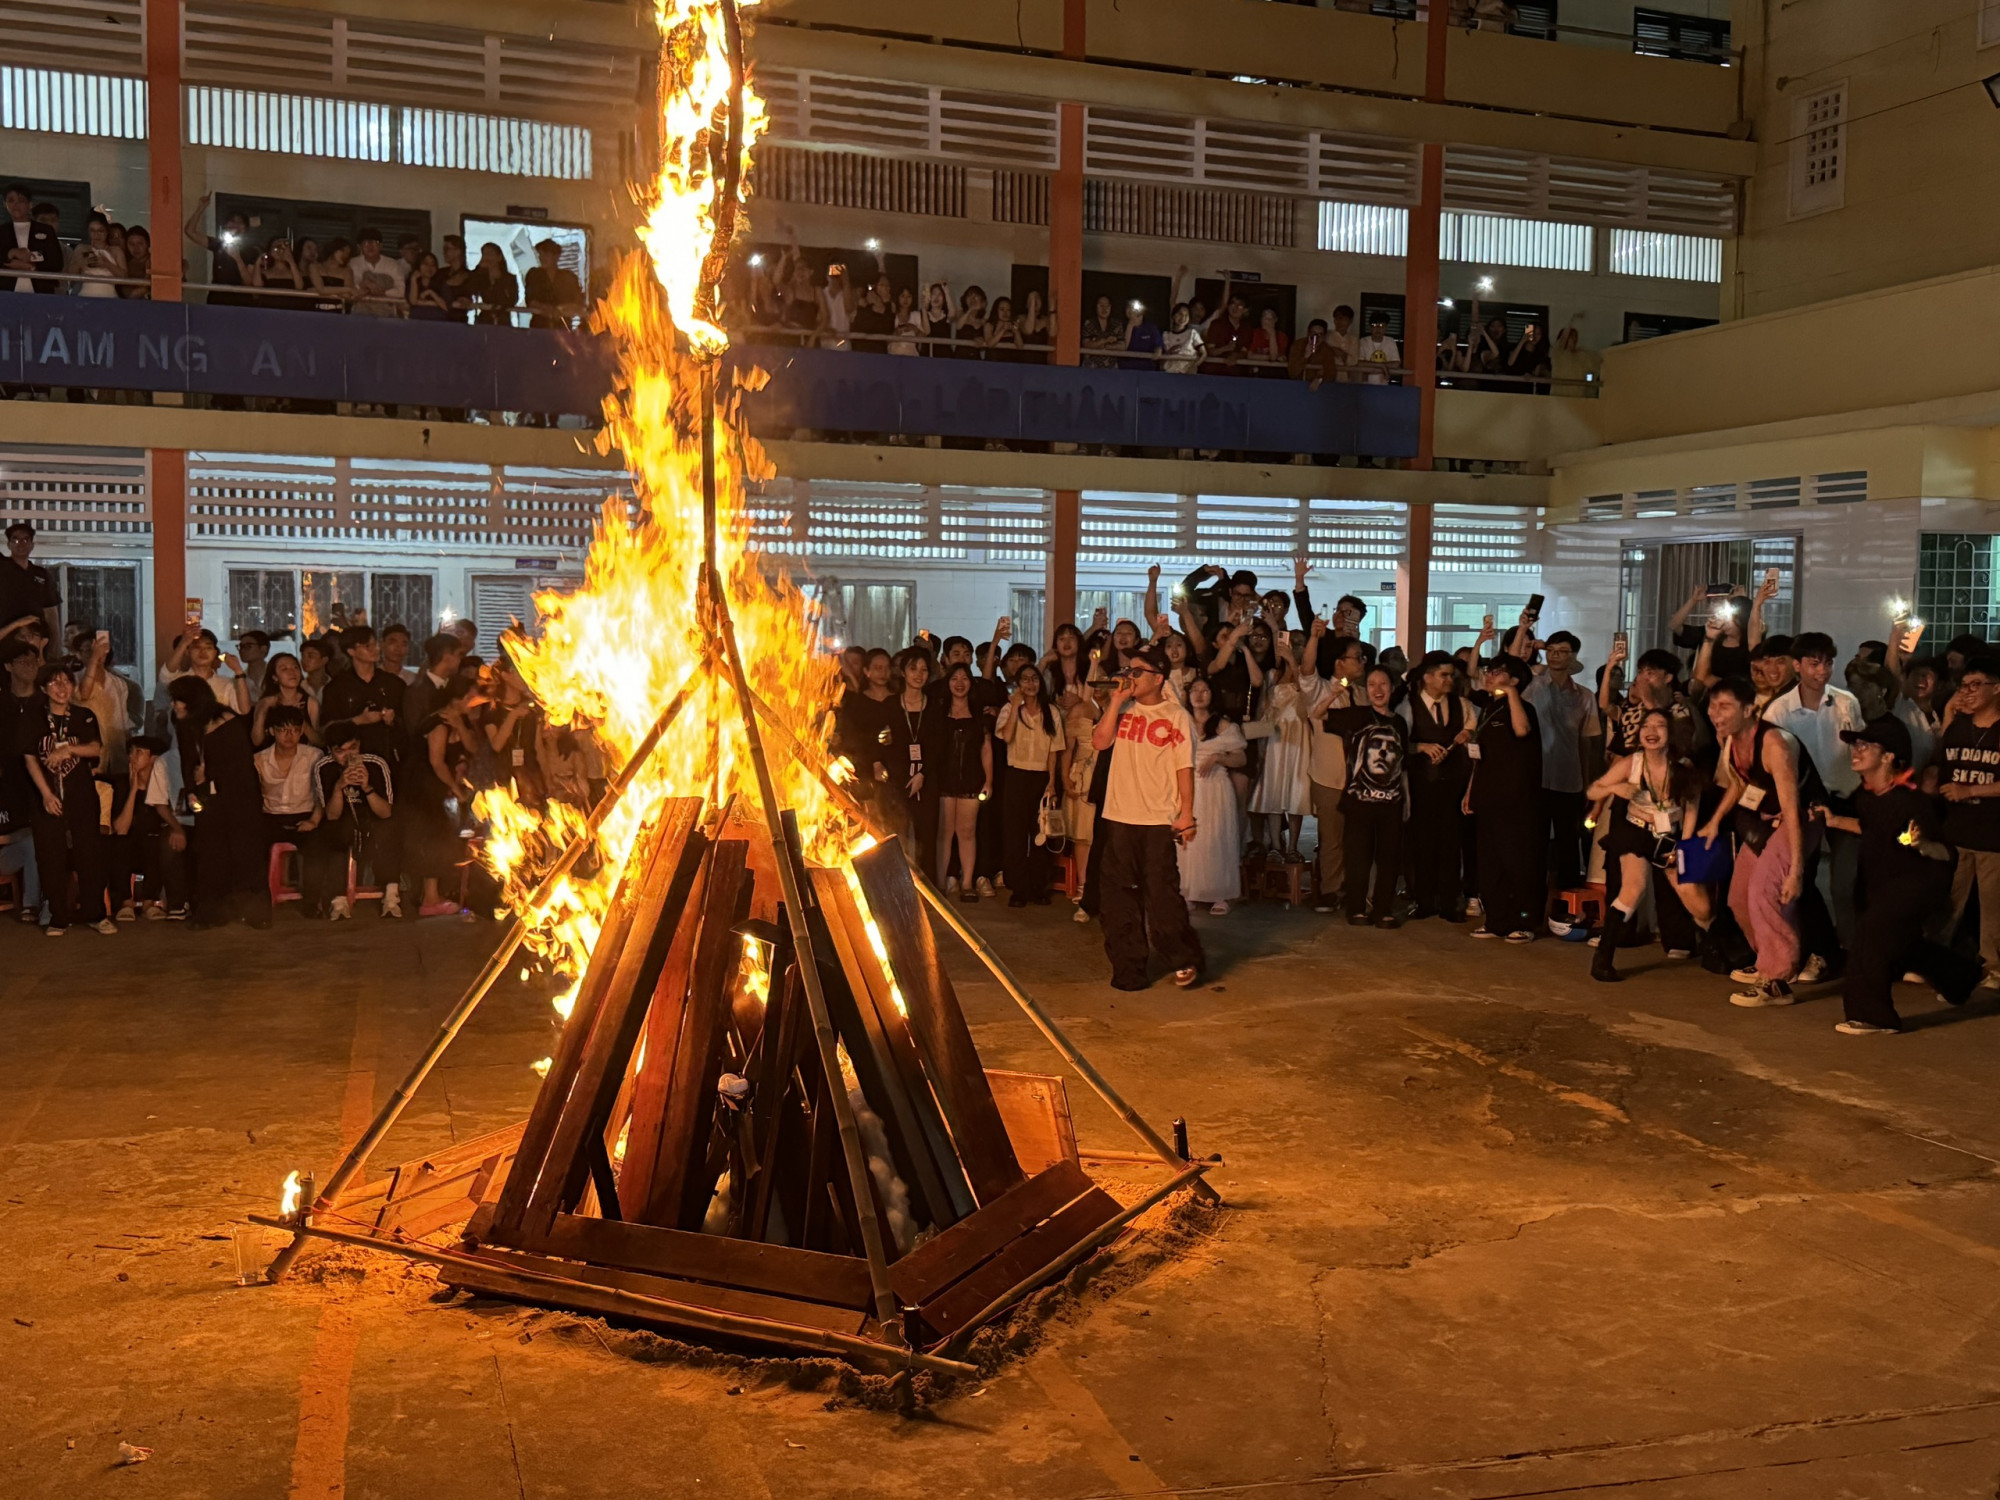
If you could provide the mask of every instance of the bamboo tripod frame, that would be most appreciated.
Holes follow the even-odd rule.
[[[713,643],[620,769],[579,836],[561,852],[529,900],[528,911],[538,910],[585,852],[697,689],[707,689],[711,747],[720,743],[719,677],[728,678],[757,785],[819,1056],[854,1201],[866,1204],[873,1196],[872,1176],[852,1103],[843,1084],[838,1041],[814,949],[807,904],[811,890],[795,820],[780,810],[761,731],[768,723],[796,761],[852,808],[852,799],[815,763],[787,726],[750,690],[718,561],[716,442],[716,356],[698,355],[704,553],[697,607]],[[312,1221],[333,1209],[518,951],[530,928],[527,916],[517,917],[495,952],[443,1020],[432,1040],[308,1205],[290,1220],[254,1216],[256,1221],[292,1229],[293,1237],[266,1270],[267,1281],[282,1280],[309,1237],[364,1244],[441,1264],[453,1263],[453,1253],[418,1244],[389,1242]],[[1009,1291],[979,1316],[982,1320],[1075,1262],[1168,1193],[1185,1184],[1217,1202],[1199,1167],[1185,1161],[1125,1102],[1018,983],[990,947],[952,911],[919,869],[917,888],[1092,1088],[1177,1173],[1173,1181],[1112,1221],[1054,1266]],[[852,1339],[839,1352],[900,1359],[910,1366],[962,1374],[967,1367],[907,1348],[879,1223],[873,1213],[856,1214],[880,1340]],[[734,74],[725,169],[721,173],[716,233],[696,306],[704,315],[713,314],[715,286],[734,227],[742,125],[743,43],[734,3],[723,3]],[[692,1317],[681,1304],[651,1299],[679,1321],[716,1332],[753,1334],[788,1325],[752,1326],[759,1320]],[[582,1281],[545,1274],[523,1280],[537,1288],[602,1293]],[[642,1311],[647,1298],[631,1297],[631,1310]]]

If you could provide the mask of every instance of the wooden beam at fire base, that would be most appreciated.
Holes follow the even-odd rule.
[[[910,1192],[912,1229],[932,1223],[942,1229],[961,1218],[944,1176],[947,1169],[960,1175],[959,1196],[969,1196],[957,1163],[950,1161],[950,1139],[942,1142],[948,1163],[939,1161],[931,1131],[924,1128],[924,1106],[938,1108],[919,1067],[913,1081],[898,1065],[889,1027],[903,1025],[888,997],[888,983],[876,963],[841,870],[816,870],[812,873],[833,954],[838,954],[844,985],[828,987],[828,997],[864,1097],[881,1121],[896,1171]],[[940,1115],[936,1136],[946,1135]]]
[[[974,1196],[940,1105],[913,1038],[896,980],[876,951],[868,929],[868,919],[842,874],[839,891],[822,899],[830,923],[843,929],[849,968],[861,977],[856,1000],[872,1007],[872,1019],[877,1027],[948,1199],[949,1220],[939,1216],[936,1227],[943,1228],[975,1210]]]
[[[877,924],[908,1009],[908,1024],[950,1127],[958,1155],[980,1204],[989,1203],[1025,1180],[966,1023],[946,973],[900,842],[892,838],[851,861]]]
[[[640,870],[629,927],[597,1013],[544,1166],[520,1223],[529,1241],[545,1232],[558,1213],[574,1207],[590,1173],[589,1141],[600,1143],[612,1099],[624,1076],[647,1008],[677,932],[679,918],[707,863],[708,842],[696,826],[703,806],[699,798],[676,798],[666,802],[627,867]]]
[[[725,1014],[729,996],[706,996],[698,978],[701,951],[734,921],[749,848],[734,837],[717,845],[702,900],[679,911],[672,955],[664,968],[646,1025],[646,1061],[640,1070],[619,1186],[627,1218],[674,1228],[701,1228],[680,1223],[680,1193],[689,1175],[690,1140],[706,1125],[714,1104],[714,1077],[703,1086],[697,1078],[714,1048],[714,1015]],[[675,1211],[665,1216],[659,1213],[663,1193],[672,1196]]]

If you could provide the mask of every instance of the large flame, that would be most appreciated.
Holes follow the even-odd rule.
[[[712,0],[656,0],[660,32],[660,169],[642,198],[644,253],[627,256],[593,323],[620,351],[619,389],[606,402],[601,448],[622,452],[636,494],[609,500],[592,541],[580,590],[537,595],[538,633],[513,645],[513,657],[552,724],[585,726],[598,737],[608,766],[623,765],[676,691],[694,675],[701,684],[600,832],[597,863],[584,862],[539,906],[530,901],[539,870],[586,827],[583,811],[557,802],[533,809],[507,788],[482,795],[477,807],[491,824],[485,851],[515,909],[529,918],[532,945],[563,975],[581,974],[637,835],[668,796],[703,796],[714,806],[735,796],[754,812],[758,795],[716,630],[702,608],[703,522],[700,386],[728,341],[723,329],[702,316],[701,287],[715,277],[719,144],[726,140],[730,77],[721,10]],[[746,484],[771,472],[762,451],[740,427],[734,388],[719,392],[716,438],[718,566],[751,689],[802,745],[807,760],[824,766],[838,664],[817,649],[816,622],[803,597],[783,575],[770,576],[750,543]],[[781,807],[797,812],[809,857],[829,864],[843,857],[855,831],[814,775],[775,743],[768,758]],[[763,108],[746,89],[745,154],[763,122]],[[555,1003],[566,1015],[575,986]]]

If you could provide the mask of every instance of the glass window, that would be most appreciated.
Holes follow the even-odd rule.
[[[1108,590],[1104,589],[1078,589],[1075,620],[1080,629],[1089,631],[1096,611],[1101,609],[1106,612],[1107,628],[1115,627],[1120,620],[1130,620],[1138,627],[1142,638],[1150,637],[1151,627],[1145,621],[1145,594],[1143,589]],[[1167,607],[1167,602],[1163,597],[1162,608]],[[1167,591],[1163,580],[1163,594]]]
[[[434,578],[428,574],[375,572],[369,578],[369,617],[379,629],[391,624],[402,624],[409,630],[417,647],[436,630],[436,617],[434,610]]]
[[[293,635],[297,627],[297,590],[295,576],[291,570],[266,570],[232,569],[228,571],[228,635],[233,641],[249,630],[261,630],[275,639]]]
[[[590,289],[590,260],[589,231],[581,227],[538,220],[494,220],[466,217],[461,222],[468,263],[477,266],[484,244],[496,244],[521,285],[524,304],[526,273],[540,264],[534,245],[544,238],[554,238],[561,247],[559,265],[573,272],[587,294]],[[525,326],[526,312],[519,313],[519,321]]]
[[[139,653],[138,574],[136,567],[68,564],[63,567],[63,619],[66,626],[86,626],[111,633],[113,664],[129,666],[137,662]]]
[[[1009,610],[1014,629],[1013,640],[1036,647],[1039,652],[1045,612],[1045,589],[1038,587],[1012,586],[1009,591]]]
[[[1995,536],[1990,534],[1922,533],[1920,537],[1915,615],[1926,622],[1929,638],[1941,644],[1962,633],[1990,639],[2000,607],[2000,599],[1996,599]]]
[[[366,621],[365,575],[358,571],[312,570],[299,574],[299,593],[303,603],[301,622],[305,635],[318,636],[328,630],[340,630]]]

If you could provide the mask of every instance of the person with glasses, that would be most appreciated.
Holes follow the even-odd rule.
[[[1149,954],[1156,954],[1172,969],[1175,984],[1185,989],[1199,981],[1206,956],[1191,923],[1179,880],[1178,849],[1194,835],[1194,729],[1186,709],[1165,692],[1169,663],[1161,645],[1135,652],[1113,687],[1106,712],[1093,731],[1092,743],[1100,753],[1112,751],[1096,842],[1100,851],[1100,916],[1114,989],[1147,989]]]
[[[1924,787],[1942,794],[1947,804],[1942,833],[1944,841],[1957,850],[1951,890],[1951,930],[1956,930],[1976,886],[1980,897],[1979,950],[1985,967],[1984,988],[2000,988],[2000,657],[1981,654],[1968,659],[1956,692],[1946,707],[1946,720]]]

